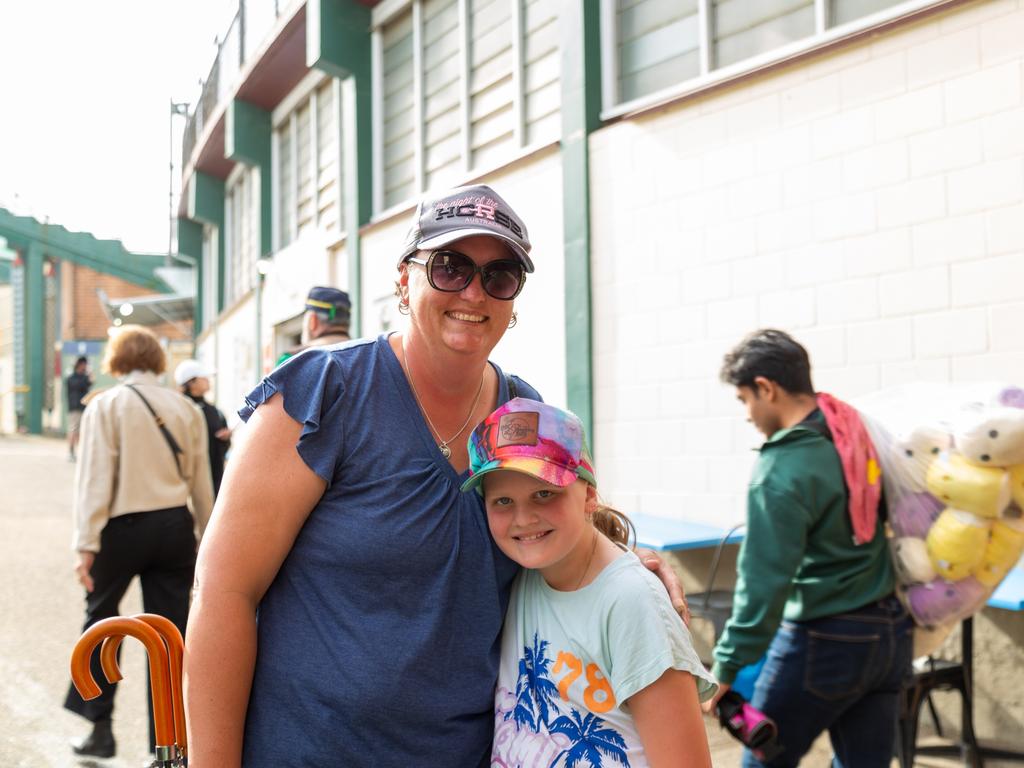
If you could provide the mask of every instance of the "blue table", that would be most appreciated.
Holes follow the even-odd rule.
[[[728,531],[729,528],[665,518],[647,514],[629,514],[637,532],[637,542],[639,546],[661,551],[674,551],[696,549],[717,546]],[[743,532],[735,532],[728,538],[727,543],[740,543],[743,539]]]
[[[1017,565],[1005,578],[987,602],[987,606],[1013,611],[1024,611],[1024,566]]]

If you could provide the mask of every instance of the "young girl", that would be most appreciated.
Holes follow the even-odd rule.
[[[469,441],[470,475],[462,490],[475,489],[484,496],[490,530],[501,551],[526,568],[516,580],[504,624],[491,765],[503,768],[555,768],[561,766],[697,767],[711,765],[699,701],[711,697],[717,686],[698,660],[689,636],[658,581],[626,547],[630,524],[623,515],[598,503],[593,468],[580,421],[572,413],[535,401],[517,397],[499,408],[474,430]]]

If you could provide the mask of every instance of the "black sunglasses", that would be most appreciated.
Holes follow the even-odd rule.
[[[519,261],[512,259],[501,259],[479,266],[467,255],[452,250],[438,250],[431,252],[426,260],[409,256],[408,261],[424,266],[429,284],[436,290],[444,292],[459,292],[469,286],[477,273],[481,275],[482,287],[489,296],[501,300],[511,300],[517,297],[525,283],[526,275],[524,267]]]

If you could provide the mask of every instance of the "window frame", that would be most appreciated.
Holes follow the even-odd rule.
[[[967,0],[908,0],[843,24],[830,27],[830,0],[814,0],[815,32],[807,37],[720,68],[712,68],[713,31],[712,0],[698,0],[700,75],[655,92],[617,104],[619,79],[618,40],[616,21],[616,0],[601,0],[602,98],[601,121],[607,121],[637,113],[735,81],[868,34],[961,4]]]

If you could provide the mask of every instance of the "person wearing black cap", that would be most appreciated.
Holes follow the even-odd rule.
[[[300,344],[284,352],[277,360],[278,365],[302,351],[312,346],[326,346],[350,340],[349,332],[351,305],[348,293],[337,288],[325,286],[315,286],[310,290],[305,303]]]
[[[526,227],[507,202],[488,186],[455,189],[422,201],[398,263],[398,307],[410,320],[403,332],[307,351],[269,374],[246,398],[247,437],[229,465],[211,531],[200,555],[187,647],[185,678],[190,760],[197,765],[415,765],[421,768],[488,766],[494,727],[493,706],[503,614],[518,567],[493,544],[479,496],[459,492],[469,465],[466,438],[477,422],[516,395],[538,399],[538,393],[523,380],[507,375],[487,358],[512,323],[514,302],[534,266]],[[673,576],[676,601],[684,602]]]

